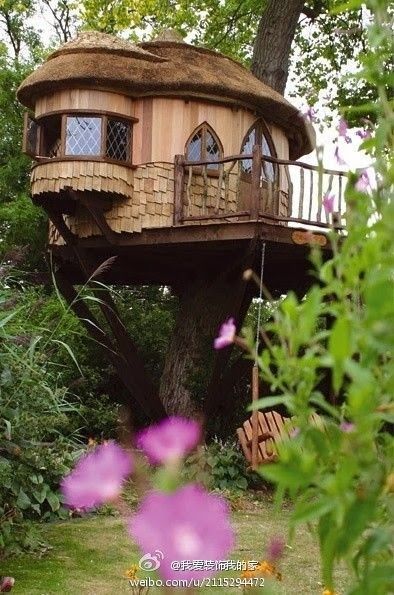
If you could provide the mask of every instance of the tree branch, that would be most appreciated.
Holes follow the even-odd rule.
[[[313,5],[312,7],[307,5],[303,5],[305,6],[302,8],[302,14],[303,14],[308,18],[313,21],[320,16],[323,12],[324,7],[325,3],[324,0],[317,0]]]

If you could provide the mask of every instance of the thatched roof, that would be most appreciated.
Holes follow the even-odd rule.
[[[103,33],[85,32],[55,51],[43,65],[26,78],[18,90],[18,99],[29,108],[34,108],[36,98],[60,89],[69,88],[97,88],[117,91],[134,97],[167,95],[177,97],[199,98],[248,107],[283,128],[291,139],[290,146],[290,158],[295,159],[311,151],[314,145],[314,133],[312,128],[292,105],[278,93],[260,81],[239,63],[217,52],[176,41],[157,40],[136,45]]]

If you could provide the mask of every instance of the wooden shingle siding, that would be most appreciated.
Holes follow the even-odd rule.
[[[32,169],[31,180],[31,191],[33,196],[38,195],[44,192],[59,192],[68,187],[76,191],[105,191],[131,198],[133,193],[133,171],[129,168],[116,164],[103,162],[75,161],[55,161],[37,165]]]

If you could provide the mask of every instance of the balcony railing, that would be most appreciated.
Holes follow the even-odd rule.
[[[175,155],[174,223],[178,225],[196,222],[213,222],[239,220],[261,220],[282,225],[299,224],[316,227],[342,227],[345,208],[344,191],[346,180],[346,172],[328,169],[296,161],[290,161],[262,155],[261,146],[255,145],[252,154],[233,155],[217,160],[187,161],[183,155]],[[333,196],[333,206],[329,213],[324,207],[324,197],[328,195]]]

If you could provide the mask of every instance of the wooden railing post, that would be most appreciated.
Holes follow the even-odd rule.
[[[261,192],[260,185],[262,162],[262,150],[260,145],[254,145],[252,153],[252,176],[251,193],[250,216],[251,219],[258,219],[259,215],[259,209],[261,198]]]
[[[176,225],[183,222],[183,193],[184,185],[185,167],[184,165],[185,159],[184,155],[175,155],[174,166],[174,225]]]

